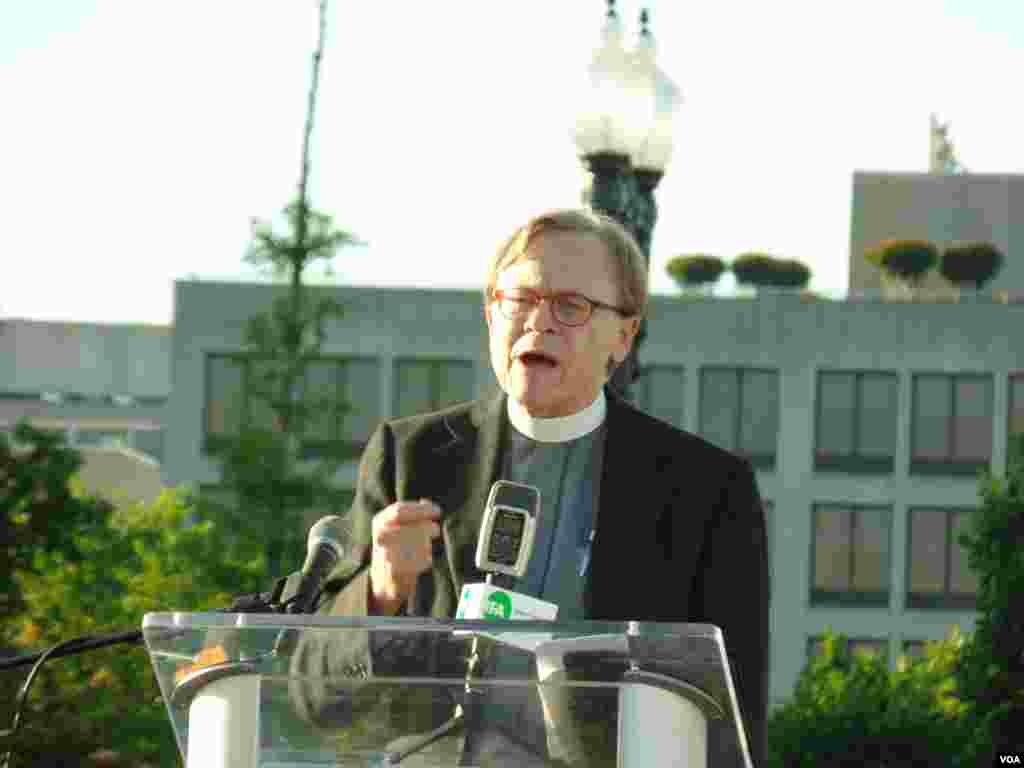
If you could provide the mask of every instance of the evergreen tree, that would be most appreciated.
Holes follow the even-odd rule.
[[[285,229],[280,235],[269,221],[254,220],[253,240],[245,259],[250,263],[267,269],[286,282],[286,291],[274,300],[269,310],[250,318],[244,333],[244,350],[249,363],[245,395],[250,413],[257,409],[270,415],[259,424],[248,418],[236,438],[215,452],[221,461],[224,486],[232,492],[233,500],[226,505],[203,500],[200,513],[225,519],[250,542],[258,542],[264,551],[268,578],[280,575],[285,564],[302,560],[308,511],[339,512],[339,494],[334,491],[332,479],[343,456],[320,455],[315,462],[307,455],[312,427],[327,420],[337,422],[348,406],[334,393],[318,396],[307,391],[307,370],[320,357],[328,320],[341,315],[341,305],[305,284],[306,271],[316,262],[330,262],[339,248],[360,243],[354,234],[335,228],[329,215],[315,210],[309,202],[310,149],[326,30],[327,1],[322,0],[319,7],[319,38],[312,59],[312,77],[308,97],[297,197],[283,210]]]

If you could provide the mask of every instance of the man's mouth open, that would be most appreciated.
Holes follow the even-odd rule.
[[[525,352],[517,356],[517,360],[529,369],[553,369],[558,365],[558,361],[554,357],[541,352],[532,352]]]

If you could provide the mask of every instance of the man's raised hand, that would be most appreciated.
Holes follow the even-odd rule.
[[[432,563],[432,540],[440,535],[440,507],[425,498],[416,502],[402,501],[393,503],[376,514],[372,521],[372,549],[368,606],[370,615],[395,615],[411,594],[419,575],[429,569]]]

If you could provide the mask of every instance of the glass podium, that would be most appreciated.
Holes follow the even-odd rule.
[[[712,625],[635,623],[466,621],[407,618],[344,618],[271,614],[150,613],[143,620],[144,638],[186,768],[284,768],[294,766],[543,766],[753,768],[720,630]]]

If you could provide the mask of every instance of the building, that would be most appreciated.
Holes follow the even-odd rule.
[[[978,505],[977,473],[984,468],[1003,472],[1010,432],[1024,431],[1024,348],[1009,332],[1024,325],[1024,305],[803,301],[792,295],[772,295],[749,301],[653,297],[639,404],[664,419],[747,456],[755,466],[769,514],[772,580],[771,696],[776,702],[787,697],[818,639],[828,626],[890,657],[919,651],[923,641],[942,638],[953,623],[971,631],[976,583],[955,540],[965,512]],[[337,390],[357,406],[351,419],[323,426],[322,439],[350,446],[354,457],[379,419],[419,412],[494,391],[479,292],[338,288],[332,294],[347,305],[347,314],[330,329],[325,355],[309,385]],[[173,483],[217,484],[217,467],[206,449],[247,421],[266,417],[247,405],[245,381],[253,369],[239,354],[245,318],[269,306],[274,286],[177,282],[165,478]],[[343,471],[340,483],[354,484],[355,462]]]
[[[169,395],[171,329],[163,326],[111,325],[0,319],[0,430],[10,430],[22,418],[39,428],[65,432],[70,444],[79,448],[121,448],[160,462],[163,454],[164,422],[163,411]]]
[[[1024,249],[1024,175],[948,173],[879,173],[860,172],[854,173],[849,268],[849,295],[855,298],[902,297],[901,286],[893,284],[882,271],[864,259],[864,252],[887,239],[921,239],[933,242],[941,249],[954,242],[987,241],[997,246],[1004,255],[1003,267],[985,290],[1011,299],[1024,297],[1024,260],[1019,255]],[[957,295],[955,288],[935,270],[923,281],[919,298],[949,300]]]

